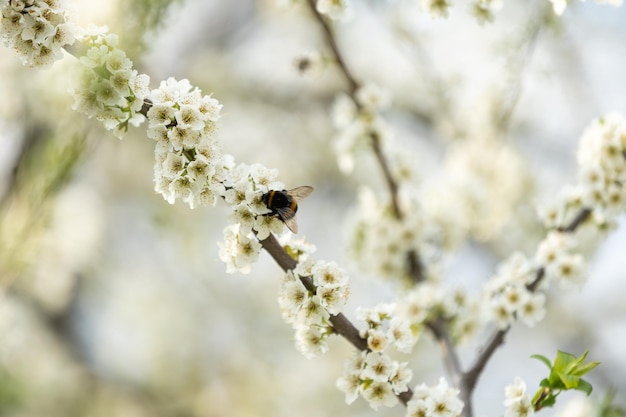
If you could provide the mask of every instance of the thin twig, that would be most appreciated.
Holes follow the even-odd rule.
[[[324,38],[334,57],[348,85],[350,97],[359,110],[362,107],[356,98],[355,94],[360,84],[347,65],[339,48],[331,27],[325,18],[317,11],[316,7],[315,0],[306,0],[314,17],[319,24],[323,31]],[[400,208],[398,183],[394,178],[386,158],[383,152],[379,135],[375,132],[370,132],[371,145],[379,165],[381,169],[390,194],[391,203],[394,215],[398,220],[402,220],[403,214]],[[416,251],[412,250],[407,253],[407,262],[409,275],[416,284],[425,280],[425,276],[423,266]]]
[[[352,74],[345,62],[337,44],[336,40],[333,34],[330,26],[322,15],[317,10],[315,0],[306,0],[314,17],[318,22],[323,31],[325,40],[330,48],[339,67],[342,73],[349,85],[349,91],[352,97],[356,91],[360,86],[360,84]]]
[[[447,372],[452,378],[454,385],[458,385],[460,383],[461,373],[461,365],[454,345],[448,331],[448,323],[442,318],[440,317],[435,320],[428,323],[426,325],[434,335],[440,347],[441,353],[442,351],[443,361]]]
[[[583,223],[588,219],[592,212],[592,210],[588,208],[582,208],[579,212],[569,224],[563,227],[559,227],[557,230],[561,232],[568,233],[575,231],[577,227]]]

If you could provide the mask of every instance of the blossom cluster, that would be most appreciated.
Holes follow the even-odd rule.
[[[215,204],[217,197],[225,194],[225,181],[228,171],[234,167],[233,161],[222,156],[216,136],[216,123],[220,117],[221,106],[217,100],[202,94],[198,88],[193,88],[187,79],[179,80],[170,78],[161,82],[159,88],[151,91],[149,98],[152,104],[147,113],[148,121],[148,137],[156,141],[154,174],[155,188],[169,203],[174,203],[177,199],[181,199],[192,207]]]
[[[378,112],[385,110],[390,105],[391,99],[389,92],[372,83],[367,83],[355,91],[354,97],[343,94],[338,96],[334,103],[332,111],[333,123],[338,132],[333,144],[337,154],[339,167],[345,173],[350,173],[354,167],[354,155],[357,150],[371,144],[371,138],[375,137],[380,141],[384,141],[391,136],[390,129]]]
[[[351,404],[360,396],[366,400],[373,409],[377,409],[380,405],[392,407],[398,403],[397,395],[408,390],[408,384],[412,378],[412,371],[407,367],[407,363],[400,363],[391,359],[387,354],[379,352],[361,351],[345,362],[343,375],[337,381],[337,386],[345,395],[346,404]]]
[[[406,417],[457,417],[461,415],[464,406],[463,402],[458,398],[459,390],[450,387],[445,379],[441,378],[437,386],[429,387],[422,383],[414,389],[413,396],[407,405]]]
[[[357,311],[357,319],[365,321],[368,327],[360,332],[360,336],[367,340],[368,348],[374,352],[382,352],[389,346],[395,347],[399,352],[410,353],[418,338],[421,333],[421,327],[411,325],[420,323],[411,321],[404,315],[398,314],[398,304],[392,303],[385,303],[377,305],[373,308],[359,308]]]
[[[293,326],[295,330],[296,347],[307,358],[319,356],[328,350],[327,341],[328,336],[333,333],[330,321],[330,316],[339,314],[343,308],[349,296],[349,287],[348,278],[344,271],[333,262],[302,260],[294,270],[287,273],[282,283],[278,299],[282,314],[285,320]]]
[[[248,273],[258,257],[261,247],[260,241],[265,239],[272,233],[281,233],[286,229],[280,218],[272,214],[263,199],[268,192],[284,190],[284,185],[278,181],[278,171],[259,164],[235,164],[233,156],[222,154],[220,143],[216,134],[222,106],[218,100],[203,94],[186,79],[180,80],[169,78],[149,94],[150,108],[147,113],[148,121],[148,136],[155,141],[155,160],[154,171],[155,191],[160,194],[171,204],[180,199],[191,207],[215,205],[219,198],[233,209],[230,217],[231,225],[224,230],[224,240],[220,245],[219,257],[225,262],[229,274],[236,271]]]
[[[535,263],[543,268],[544,277],[542,286],[546,287],[552,282],[556,282],[562,287],[566,288],[576,287],[583,284],[587,274],[586,263],[583,256],[579,253],[576,253],[576,239],[571,235],[563,232],[555,231],[551,231],[540,243],[535,255]]]
[[[443,160],[442,177],[425,188],[422,198],[425,216],[440,225],[446,247],[453,248],[468,237],[480,241],[496,241],[506,246],[507,236],[511,223],[517,223],[511,219],[518,214],[515,209],[525,205],[532,190],[532,181],[528,166],[514,147],[488,135],[472,135],[467,139],[450,145]],[[505,254],[511,252],[504,249]]]
[[[74,43],[76,30],[68,20],[68,14],[64,7],[62,0],[7,0],[3,2],[1,11],[0,32],[6,46],[14,49],[19,55],[23,63],[32,67],[47,67],[63,57],[62,48]]]
[[[352,217],[353,224],[350,233],[350,248],[354,257],[357,261],[360,269],[384,278],[402,278],[409,279],[408,254],[412,252],[419,254],[421,261],[429,265],[428,273],[434,273],[440,257],[437,227],[423,220],[423,213],[418,202],[412,199],[403,198],[401,202],[402,220],[398,219],[390,204],[381,202],[371,189],[363,188],[359,195],[359,205]],[[373,252],[377,256],[370,256]]]
[[[515,253],[500,265],[496,273],[483,289],[482,295],[485,302],[481,303],[484,307],[483,315],[486,321],[494,321],[500,329],[506,329],[517,319],[532,327],[545,316],[545,294],[538,292],[534,292],[529,289],[529,285],[536,279],[536,269],[531,261],[521,253]]]
[[[506,386],[505,389],[505,399],[504,404],[506,408],[504,415],[504,417],[531,417],[534,413],[530,397],[526,392],[527,387],[524,381],[520,378],[516,376],[514,383]]]
[[[564,288],[573,287],[582,284],[586,275],[586,266],[583,256],[575,251],[576,247],[574,237],[567,233],[558,231],[551,231],[540,243],[533,259],[527,257],[520,253],[515,253],[500,265],[496,273],[484,288],[482,294],[485,320],[495,322],[500,329],[506,329],[516,320],[520,320],[531,327],[543,319],[545,315],[545,295],[539,290],[544,289],[554,282]]]
[[[582,135],[578,151],[579,177],[578,183],[565,189],[557,202],[541,209],[540,214],[547,227],[559,229],[567,226],[584,209],[591,210],[590,218],[595,225],[603,230],[614,226],[615,218],[626,209],[626,119],[618,114],[612,113],[603,117],[595,119],[586,129]]]
[[[163,196],[171,205],[180,199],[191,207],[215,205],[219,198],[232,208],[231,225],[224,230],[224,242],[220,244],[220,257],[226,264],[229,274],[236,271],[247,273],[258,257],[261,247],[260,242],[273,233],[279,234],[285,230],[284,222],[270,211],[263,197],[270,191],[284,191],[284,185],[278,181],[278,171],[259,164],[235,164],[233,156],[222,154],[220,143],[216,134],[222,106],[216,99],[203,94],[186,79],[180,80],[169,78],[149,94],[150,108],[147,113],[148,123],[148,137],[155,141],[155,160],[154,171],[155,191]]]
[[[113,130],[116,135],[121,138],[128,128],[129,124],[137,127],[146,119],[141,112],[149,92],[149,77],[145,74],[140,74],[132,68],[133,64],[124,51],[118,48],[118,37],[114,34],[106,33],[106,27],[101,32],[86,37],[82,40],[88,47],[85,55],[80,58],[80,62],[86,67],[81,78],[81,87],[72,91],[75,101],[73,106],[74,110],[86,114],[89,118],[94,117],[99,121],[103,123],[106,129]]]
[[[545,295],[538,291],[554,283],[564,287],[574,287],[583,283],[586,276],[586,264],[583,256],[576,251],[576,238],[567,227],[577,220],[591,219],[587,223],[604,230],[614,224],[616,216],[623,212],[626,207],[626,119],[614,113],[605,117],[594,120],[582,136],[578,152],[578,160],[580,168],[578,184],[566,189],[554,206],[542,208],[541,214],[546,225],[552,229],[540,243],[532,260],[519,253],[513,255],[502,265],[483,291],[486,320],[497,322],[499,329],[506,329],[517,318],[531,327],[545,316]],[[540,286],[535,285],[540,281]]]
[[[238,271],[248,274],[251,265],[258,257],[261,247],[259,241],[266,239],[271,233],[279,234],[285,231],[285,225],[279,217],[272,215],[271,211],[263,200],[263,196],[270,191],[283,190],[284,186],[281,182],[277,181],[278,173],[277,169],[270,169],[260,164],[242,164],[234,165],[229,157],[225,157],[217,161],[218,174],[209,179],[208,186],[216,191],[212,198],[214,203],[215,195],[219,195],[233,210],[229,218],[232,225],[225,229],[225,242],[220,245],[220,258],[226,263],[228,273]],[[296,241],[289,242],[293,251],[302,254],[307,254],[311,249],[303,243]]]
[[[455,344],[460,345],[470,340],[477,332],[481,318],[482,319],[479,300],[469,297],[466,290],[461,287],[453,288],[447,288],[439,283],[431,281],[425,281],[417,285],[404,296],[397,301],[393,319],[404,321],[409,325],[413,333],[417,338],[422,333],[427,323],[435,320],[440,317],[445,319],[449,326],[450,334]]]

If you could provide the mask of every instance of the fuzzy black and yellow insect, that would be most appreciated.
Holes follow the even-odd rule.
[[[295,216],[298,209],[297,199],[302,200],[313,192],[313,187],[309,186],[303,186],[288,190],[273,190],[266,193],[262,196],[262,200],[267,207],[271,212],[267,215],[272,216],[278,216],[293,233],[297,233],[298,227]]]

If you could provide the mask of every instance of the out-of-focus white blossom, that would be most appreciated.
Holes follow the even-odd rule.
[[[553,281],[555,281],[565,286],[575,286],[583,283],[586,276],[586,264],[583,257],[579,254],[572,253],[575,245],[572,237],[564,233],[554,231],[549,233],[545,239],[540,243],[535,258],[536,262],[544,268],[545,275],[544,279],[545,285]]]
[[[528,287],[537,277],[537,272],[531,261],[520,253],[515,253],[501,264],[496,273],[483,289],[483,320],[495,322],[501,330],[508,328],[516,319],[520,319],[529,326],[533,326],[545,316],[544,299],[543,294],[534,294]]]
[[[327,60],[317,51],[312,51],[301,54],[294,59],[294,65],[297,70],[301,75],[313,78],[316,78],[322,75],[327,66]]]
[[[472,13],[480,24],[489,23],[493,21],[495,13],[502,7],[502,0],[474,0],[471,5],[471,11]]]
[[[545,295],[542,293],[535,293],[525,298],[525,299],[516,311],[518,318],[528,326],[532,327],[543,319],[546,313],[545,304]]]
[[[351,7],[350,0],[317,0],[316,5],[316,10],[321,14],[330,18],[334,20],[344,20],[350,16],[351,11]]]
[[[508,225],[514,222],[517,208],[526,204],[532,192],[532,181],[528,166],[518,151],[509,144],[486,136],[475,136],[451,145],[445,159],[443,168],[444,178],[425,190],[422,197],[423,207],[426,216],[438,224],[448,247],[455,247],[468,236],[479,241],[504,240]]]
[[[225,228],[224,233],[224,243],[218,243],[220,249],[219,254],[220,258],[226,265],[228,274],[237,271],[244,273],[249,273],[251,269],[251,265],[257,260],[261,249],[261,244],[251,234],[245,235],[240,233],[239,228],[239,224],[234,224]]]
[[[549,0],[552,4],[553,8],[555,14],[559,16],[563,14],[568,4],[573,0]],[[624,0],[595,0],[596,3],[601,4],[608,4],[617,7],[621,6]],[[586,0],[581,0],[584,1]]]
[[[337,96],[332,110],[332,117],[337,133],[333,143],[337,156],[339,167],[344,173],[348,174],[352,172],[354,161],[354,154],[361,148],[371,147],[373,137],[382,144],[389,142],[393,132],[383,118],[379,115],[380,111],[388,107],[391,101],[391,96],[389,92],[372,83],[367,83],[356,90],[353,97],[342,94]]]
[[[408,255],[411,251],[418,255],[423,263],[429,265],[428,273],[435,271],[440,258],[439,239],[438,228],[426,220],[422,209],[416,198],[402,198],[401,205],[403,219],[399,220],[394,213],[390,203],[382,203],[371,189],[363,188],[359,194],[359,204],[351,218],[352,222],[350,230],[350,244],[351,254],[358,262],[359,268],[370,274],[375,274],[382,278],[412,280]]]
[[[3,2],[0,23],[0,33],[6,46],[15,49],[24,64],[33,67],[48,67],[63,57],[62,49],[66,46],[71,45],[75,42],[75,36],[77,29],[69,20],[65,5],[63,0],[12,0]]]
[[[430,14],[431,17],[436,18],[447,18],[449,14],[449,10],[452,5],[450,1],[446,0],[422,0],[422,6],[423,10]]]
[[[560,412],[556,414],[556,417],[591,417],[597,415],[597,411],[594,409],[594,405],[592,401],[587,397],[583,396],[579,396],[572,399],[567,402]]]
[[[459,398],[459,390],[449,387],[447,381],[442,377],[437,385],[432,387],[421,384],[414,389],[414,395],[407,405],[406,416],[409,417],[460,417],[464,404]]]
[[[388,91],[373,83],[367,83],[355,92],[355,96],[357,103],[365,109],[372,112],[384,110],[388,108],[391,102],[391,95]]]
[[[328,335],[327,328],[311,326],[312,327],[301,327],[296,329],[295,338],[296,347],[303,355],[309,359],[321,356],[328,351],[327,336]]]
[[[504,415],[506,417],[531,417],[534,413],[530,398],[526,392],[526,383],[520,378],[516,376],[514,383],[505,387],[505,399],[504,404],[506,408]]]
[[[146,119],[141,112],[149,92],[149,77],[132,69],[132,61],[128,59],[123,51],[117,48],[118,40],[117,35],[106,33],[105,29],[100,30],[96,33],[83,37],[81,41],[88,46],[86,54],[79,59],[85,67],[81,80],[81,86],[72,91],[74,98],[73,109],[85,114],[90,118],[94,117],[99,121],[103,123],[106,129],[113,130],[116,135],[121,138],[128,128],[129,124],[137,126]],[[171,168],[177,165],[177,161],[171,159],[167,161]]]
[[[590,214],[587,219],[587,224],[593,224],[601,230],[605,230],[615,224],[615,218],[625,211],[626,203],[626,119],[618,114],[612,113],[603,117],[595,119],[586,129],[581,138],[578,151],[579,179],[578,184],[565,188],[559,200],[543,207],[539,212],[547,227],[558,228],[566,228],[583,210],[589,210]]]

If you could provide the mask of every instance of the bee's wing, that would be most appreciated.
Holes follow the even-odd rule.
[[[309,186],[302,186],[294,188],[286,192],[291,196],[297,199],[301,200],[305,198],[310,195],[313,191],[313,187]]]
[[[278,214],[281,219],[290,230],[294,233],[298,233],[298,227],[294,211],[289,208],[284,208],[275,208]]]

